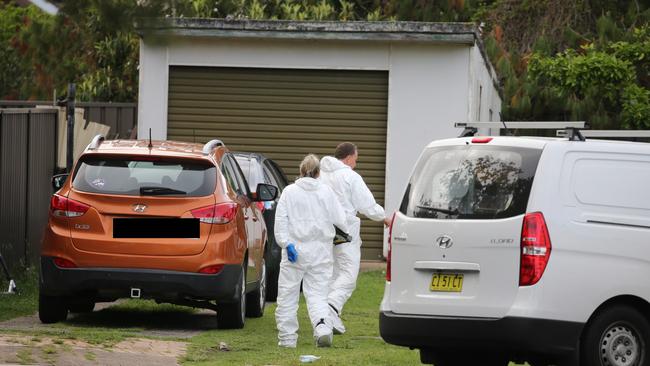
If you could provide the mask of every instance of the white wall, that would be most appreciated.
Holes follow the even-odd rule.
[[[433,140],[458,136],[460,130],[453,128],[453,123],[470,120],[478,105],[472,106],[478,92],[478,84],[483,85],[482,120],[487,120],[489,107],[494,109],[494,119],[498,120],[499,105],[494,98],[496,94],[477,48],[464,45],[455,45],[390,42],[275,40],[177,38],[162,44],[141,42],[138,137],[145,138],[151,126],[153,139],[165,139],[167,132],[168,69],[170,65],[230,67],[302,68],[317,69],[389,70],[388,118],[385,209],[390,216],[399,207],[411,170],[423,148]]]

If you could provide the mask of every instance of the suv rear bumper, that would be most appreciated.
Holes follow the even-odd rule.
[[[78,294],[91,294],[98,298],[116,299],[130,297],[130,289],[135,288],[141,289],[141,298],[150,298],[164,300],[170,300],[187,297],[196,299],[213,300],[220,302],[228,302],[235,301],[239,295],[238,287],[241,282],[241,265],[225,265],[222,271],[214,275],[162,270],[119,268],[60,268],[55,265],[52,257],[41,257],[40,291],[46,295],[55,296],[68,296]]]
[[[536,354],[561,355],[570,353],[577,348],[580,335],[584,326],[582,323],[530,318],[507,317],[499,319],[460,318],[407,315],[401,315],[388,311],[382,311],[380,315],[379,323],[381,336],[386,342],[397,345],[423,349],[459,349],[465,352],[485,350],[515,354],[535,353]]]

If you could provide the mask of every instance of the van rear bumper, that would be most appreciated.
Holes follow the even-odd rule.
[[[422,349],[458,349],[464,352],[480,351],[501,352],[514,355],[525,354],[563,355],[571,353],[578,347],[578,342],[584,323],[530,318],[508,317],[497,319],[440,317],[395,314],[389,311],[382,311],[379,316],[380,336],[388,343]]]
[[[142,298],[164,300],[170,300],[188,298],[207,300],[215,300],[219,302],[231,302],[238,299],[239,293],[238,288],[241,281],[241,265],[225,265],[222,271],[217,274],[204,274],[162,270],[122,268],[60,268],[55,265],[52,257],[41,257],[40,290],[43,294],[51,296],[60,296],[89,295],[99,299],[113,299],[130,297],[132,287],[140,290]]]

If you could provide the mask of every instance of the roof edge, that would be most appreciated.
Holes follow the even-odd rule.
[[[378,41],[404,41],[471,44],[478,40],[478,28],[472,23],[440,23],[396,21],[350,21],[346,22],[336,21],[312,21],[227,19],[189,18],[165,18],[163,19],[141,19],[136,28],[138,33],[142,37],[151,36],[180,36],[230,38],[264,38],[287,39],[357,40]]]

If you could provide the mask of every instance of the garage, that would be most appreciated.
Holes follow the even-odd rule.
[[[260,152],[275,160],[292,180],[296,177],[299,163],[305,154],[331,155],[339,142],[350,141],[358,145],[360,154],[357,169],[389,216],[399,208],[413,164],[425,145],[436,139],[458,136],[459,132],[452,123],[473,120],[487,121],[498,118],[501,104],[495,73],[486,57],[476,25],[457,23],[272,21],[240,19],[185,19],[173,18],[141,30],[140,54],[138,138],[148,138],[150,129],[153,139],[204,142],[214,138],[222,139],[232,150]],[[363,220],[362,225],[362,259],[379,260],[387,255],[386,230],[379,223]]]
[[[320,157],[333,154],[335,146],[341,141],[354,141],[358,146],[360,154],[357,170],[363,177],[379,203],[384,205],[385,160],[388,80],[386,71],[310,70],[171,66],[169,73],[168,138],[173,140],[202,142],[214,138],[222,139],[231,150],[260,152],[276,161],[283,169],[291,181],[298,175],[298,164],[307,153],[315,153]],[[362,226],[363,256],[377,259],[381,254],[383,242],[383,225],[365,219]]]

